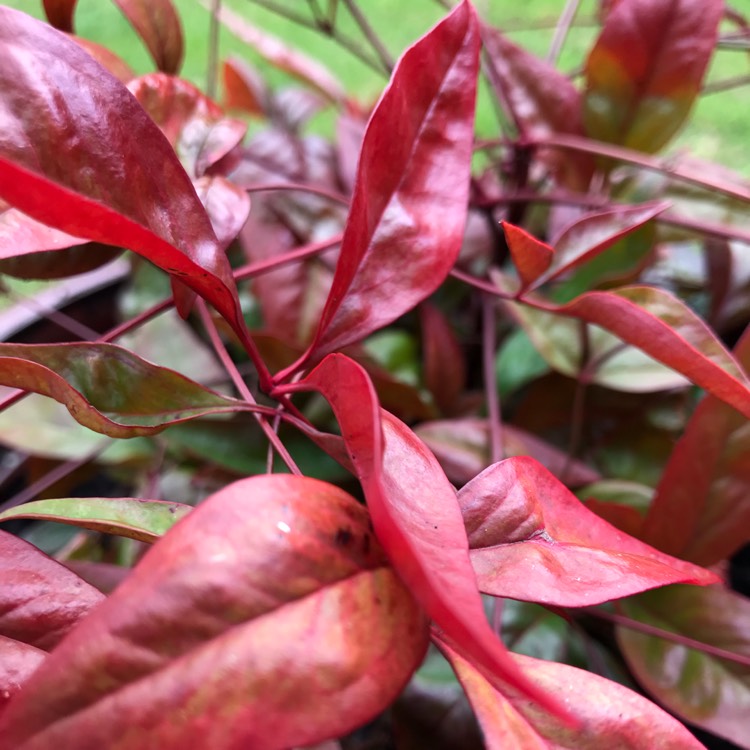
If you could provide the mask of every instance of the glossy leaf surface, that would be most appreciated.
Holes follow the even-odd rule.
[[[699,588],[683,586],[675,586],[663,591],[642,594],[623,602],[624,613],[636,620],[681,635],[720,650],[729,655],[735,654],[745,660],[744,664],[620,626],[616,630],[618,641],[630,667],[638,680],[651,695],[679,716],[744,748],[750,747],[747,729],[747,708],[750,703],[750,667],[746,664],[750,656],[750,600],[720,587]]]
[[[133,498],[86,497],[82,498],[65,498],[41,500],[20,505],[0,513],[0,522],[16,518],[24,518],[54,521],[151,543],[155,541],[192,510],[191,505]]]
[[[0,198],[43,223],[69,234],[135,250],[207,298],[230,322],[240,338],[247,339],[230,270],[189,179],[166,139],[121,83],[104,70],[74,42],[43,23],[3,6],[0,10],[0,88],[3,106],[0,112]]]
[[[604,27],[586,63],[586,87],[583,110],[587,133],[590,137],[649,152],[656,152],[669,141],[686,117],[700,89],[705,71],[713,53],[723,8],[722,0],[675,0],[655,3],[650,0],[620,0],[608,14]]]
[[[246,133],[247,125],[239,120],[225,118],[222,109],[190,82],[161,73],[153,73],[131,81],[128,88],[151,118],[156,123],[172,145],[186,171],[193,178],[202,176],[206,170],[240,143]]]
[[[0,583],[0,635],[45,650],[55,647],[62,638],[105,597],[59,563],[53,560],[33,546],[17,537],[0,530],[0,569],[2,576]]]
[[[564,711],[544,693],[534,690],[520,674],[487,622],[468,553],[468,542],[455,491],[448,481],[434,456],[407,426],[380,408],[370,380],[361,367],[342,354],[329,355],[305,380],[285,388],[286,392],[316,390],[328,400],[338,420],[343,438],[366,497],[375,531],[396,570],[428,614],[467,657],[484,668],[491,675],[514,684],[548,709],[564,716]]]
[[[358,340],[397,318],[431,293],[443,281],[458,256],[464,231],[469,183],[479,46],[479,37],[475,12],[468,2],[464,2],[403,55],[368,124],[362,148],[354,194],[331,291],[309,356],[316,358]]]
[[[63,404],[78,422],[95,431],[113,437],[131,437],[154,434],[169,424],[208,414],[242,409],[242,402],[218,394],[169,369],[156,366],[116,345],[80,343],[39,345],[0,344],[0,384],[31,391],[50,397]]]
[[[746,375],[710,328],[683,303],[667,292],[655,288],[634,286],[621,288],[611,292],[589,292],[558,308],[559,312],[602,327],[688,378],[694,383],[734,407],[746,416],[750,416],[750,383]]]
[[[664,551],[703,565],[712,565],[736,552],[750,537],[750,499],[747,494],[750,483],[750,431],[746,417],[713,396],[707,396],[697,407],[670,458],[657,488],[656,496],[644,523],[644,539]],[[735,349],[735,356],[743,367],[750,367],[750,332],[746,332]]]
[[[289,748],[342,734],[367,721],[394,698],[425,653],[427,632],[424,616],[388,567],[372,534],[365,508],[338,488],[307,478],[268,474],[234,483],[208,499],[156,544],[115,592],[52,653],[0,719],[1,736],[20,750],[60,747],[75,741],[81,748],[183,748],[199,736],[205,747]]]
[[[159,70],[175,75],[181,66],[184,55],[182,27],[179,17],[171,0],[114,0],[144,42]]]
[[[623,686],[594,674],[566,665],[518,655],[513,656],[525,673],[541,688],[555,694],[571,706],[571,710],[581,723],[578,729],[567,728],[549,714],[541,712],[511,691],[501,695],[475,668],[442,643],[441,648],[451,663],[468,696],[483,729],[487,750],[599,750],[606,745],[623,750],[641,750],[658,747],[667,750],[702,750],[703,746],[680,722],[643,697]]]
[[[670,557],[623,533],[592,513],[546,469],[530,458],[515,457],[493,465],[461,489],[458,494],[471,549],[471,558],[481,590],[492,595],[559,606],[586,606],[673,583],[684,582],[702,584],[715,583],[718,579],[709,571]]]
[[[534,289],[595,257],[623,237],[661,213],[669,206],[665,202],[627,207],[621,207],[601,212],[586,215],[564,229],[554,243],[554,255],[549,265],[534,281],[529,288]]]

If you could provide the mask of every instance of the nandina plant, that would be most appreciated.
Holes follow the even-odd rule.
[[[293,748],[342,739],[378,716],[397,747],[701,748],[683,720],[748,748],[746,708],[750,689],[750,601],[729,589],[720,574],[725,561],[748,541],[747,419],[750,407],[747,287],[733,277],[750,238],[743,226],[750,190],[741,179],[713,165],[654,156],[680,128],[700,92],[722,28],[721,0],[625,0],[601,5],[601,30],[575,83],[480,19],[464,0],[393,64],[355,2],[344,3],[372,48],[353,50],[391,79],[373,108],[349,98],[330,70],[229,13],[220,18],[272,65],[291,73],[303,86],[273,89],[243,60],[223,64],[225,108],[178,75],[184,50],[171,0],[116,1],[146,43],[159,71],[138,78],[111,51],[73,36],[75,0],[44,2],[49,24],[0,6],[0,271],[21,278],[68,279],[116,263],[121,323],[104,331],[56,313],[75,339],[0,344],[0,383],[6,387],[2,442],[17,454],[57,459],[54,470],[7,499],[0,517],[20,533],[0,533],[0,749]],[[428,680],[449,663],[480,725],[437,723],[441,699]],[[63,476],[85,468],[113,478],[128,490],[119,497],[53,496]],[[46,554],[27,540],[18,519],[62,523],[86,530]],[[475,101],[484,74],[501,113],[498,138],[475,137]],[[337,138],[332,145],[306,132],[307,119],[324,107],[337,113]],[[311,1],[310,25],[340,41],[336,2],[325,13]],[[697,279],[686,277],[680,254],[706,254]],[[67,440],[44,438],[61,417],[50,405],[68,411]],[[176,493],[165,479],[177,474],[190,478]],[[263,125],[246,136],[248,118]]]

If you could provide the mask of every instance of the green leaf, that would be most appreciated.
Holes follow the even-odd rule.
[[[0,513],[0,522],[12,519],[25,518],[51,521],[130,538],[149,543],[154,542],[192,509],[191,505],[133,498],[100,498],[67,498],[40,500],[15,507]]]

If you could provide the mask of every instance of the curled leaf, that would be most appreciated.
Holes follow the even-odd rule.
[[[245,408],[242,402],[219,394],[190,380],[177,372],[151,364],[119,346],[99,343],[36,345],[0,344],[0,384],[27,390],[47,396],[63,404],[79,423],[97,432],[114,437],[133,437],[155,434],[170,424],[213,413],[237,411]]]
[[[664,554],[616,529],[590,511],[552,475],[533,459],[518,456],[493,465],[466,485],[458,493],[471,548],[471,559],[481,590],[492,595],[559,606],[587,606],[673,583],[685,582],[705,585],[718,581],[717,577],[708,571]]]

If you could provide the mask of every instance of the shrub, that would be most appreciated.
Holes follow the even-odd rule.
[[[247,63],[229,59],[222,67],[226,108],[177,75],[183,54],[178,19],[170,1],[119,2],[154,57],[160,71],[136,78],[114,54],[71,35],[75,2],[45,2],[50,25],[0,7],[0,272],[23,278],[65,278],[108,268],[121,287],[105,307],[120,323],[100,333],[56,314],[76,340],[0,343],[0,383],[7,387],[6,415],[4,443],[27,454],[65,460],[49,478],[11,497],[1,515],[20,535],[0,531],[0,747],[5,748],[292,748],[345,737],[377,717],[402,747],[468,747],[481,742],[469,722],[439,723],[460,682],[489,747],[700,748],[678,717],[746,747],[750,603],[721,580],[722,564],[748,541],[747,417],[750,413],[747,287],[737,276],[750,236],[744,226],[750,189],[729,171],[685,157],[657,157],[688,117],[719,39],[722,2],[626,0],[602,5],[602,26],[576,84],[481,20],[465,0],[402,55],[382,96],[369,114],[322,65],[226,13],[223,20],[303,86],[272,89]],[[82,466],[125,497],[36,497],[41,487]],[[498,138],[475,137],[474,114],[479,76],[485,77],[500,112]],[[23,540],[40,527],[18,519],[50,520],[84,529],[63,546]],[[356,50],[375,66],[390,68],[388,56],[353,3],[344,3],[373,46]],[[336,140],[328,141],[308,131],[307,120],[324,107],[336,114]],[[336,3],[327,16],[311,1],[312,25],[337,38]],[[61,423],[54,401],[77,421]]]

